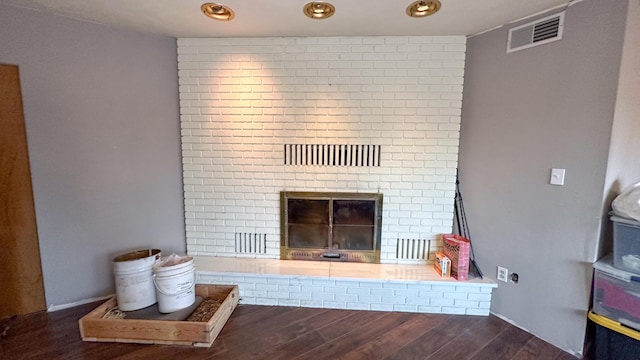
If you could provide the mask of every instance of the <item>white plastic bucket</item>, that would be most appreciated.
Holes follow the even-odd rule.
[[[153,266],[153,276],[158,304],[158,309],[160,313],[169,313],[183,309],[192,305],[195,301],[195,271],[193,257],[181,257],[172,253],[172,255],[162,259]]]
[[[157,303],[153,280],[152,266],[161,258],[161,251],[158,249],[145,249],[131,252],[118,256],[113,261],[113,268],[115,280],[116,293],[116,297],[119,310],[124,311],[132,311],[144,308]]]

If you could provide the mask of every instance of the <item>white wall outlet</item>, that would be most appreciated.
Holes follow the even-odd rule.
[[[505,283],[508,282],[508,272],[507,268],[501,267],[502,266],[497,266],[497,280],[505,282]]]

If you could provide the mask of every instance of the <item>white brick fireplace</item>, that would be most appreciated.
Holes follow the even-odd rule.
[[[439,234],[451,232],[460,121],[466,38],[461,36],[441,37],[361,37],[291,38],[178,39],[178,47],[187,244],[189,254],[239,257],[278,258],[280,244],[279,191],[380,192],[384,194],[381,252],[381,263],[421,263],[423,259],[398,253],[398,243],[431,240],[431,252],[439,247]],[[286,145],[379,145],[380,166],[285,165],[284,150]],[[258,251],[238,253],[239,237],[258,238]]]
[[[466,37],[460,36],[431,37],[380,37],[258,38],[178,39],[178,52],[187,250],[200,259],[211,256],[259,261],[280,258],[280,191],[356,192],[383,193],[384,199],[381,232],[381,264],[422,265],[441,247],[440,234],[452,232],[452,226],[463,82]],[[210,281],[225,281],[216,274]]]

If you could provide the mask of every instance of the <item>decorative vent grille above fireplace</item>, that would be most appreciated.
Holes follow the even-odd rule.
[[[346,144],[284,144],[284,165],[310,165],[333,166],[380,167],[380,155],[381,145]]]

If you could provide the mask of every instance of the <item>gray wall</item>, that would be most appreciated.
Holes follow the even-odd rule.
[[[597,258],[596,248],[599,242],[604,185],[616,97],[627,1],[606,0],[580,2],[566,9],[563,40],[509,54],[505,53],[509,28],[534,19],[529,19],[470,38],[468,42],[462,120],[460,158],[460,181],[476,257],[481,268],[487,276],[495,279],[498,264],[520,274],[520,283],[500,283],[494,293],[492,311],[547,341],[575,354],[582,352],[592,275],[591,263]],[[566,168],[565,186],[549,185],[550,168]]]
[[[629,1],[625,34],[613,126],[605,186],[605,198],[603,212],[605,219],[610,208],[610,203],[620,192],[636,183],[640,182],[640,165],[638,165],[638,154],[640,154],[640,0]],[[611,226],[605,226],[603,232],[604,240],[611,240]],[[605,241],[600,244],[600,249],[606,251],[611,245],[611,241]]]
[[[37,222],[47,305],[59,305],[114,293],[111,261],[116,254],[139,248],[156,247],[166,253],[185,251],[182,185],[181,173],[176,44],[175,39],[115,29],[0,4],[0,62],[19,65],[33,182]]]

